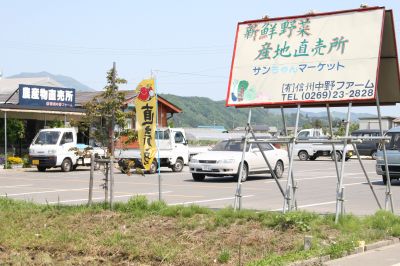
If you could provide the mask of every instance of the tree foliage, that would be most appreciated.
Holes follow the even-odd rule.
[[[111,148],[111,139],[115,140],[120,135],[128,136],[128,140],[131,141],[135,140],[137,136],[132,130],[126,130],[126,119],[133,116],[132,112],[124,112],[126,94],[118,90],[118,85],[128,83],[125,79],[118,77],[115,69],[113,68],[107,72],[107,83],[102,93],[94,97],[91,101],[87,102],[84,106],[86,114],[80,123],[74,123],[74,125],[79,127],[81,132],[89,132],[89,137],[94,139],[98,145]],[[114,122],[115,128],[118,128],[114,136],[110,135],[113,123],[112,117],[114,117]],[[113,85],[113,74],[115,77],[115,82]]]

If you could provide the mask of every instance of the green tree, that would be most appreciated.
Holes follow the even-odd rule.
[[[126,119],[135,115],[131,112],[124,112],[125,102],[125,93],[118,91],[118,85],[127,83],[125,79],[117,77],[116,70],[113,68],[107,72],[107,83],[103,91],[100,95],[96,96],[84,106],[86,114],[81,122],[72,124],[79,127],[81,132],[89,132],[89,138],[93,138],[97,144],[106,147],[111,151],[111,139],[115,140],[118,135],[128,136],[127,141],[133,141],[137,139],[137,135],[134,131],[126,129]],[[110,134],[113,123],[112,117],[114,117],[114,125],[118,129],[114,136]],[[115,77],[115,82],[113,82],[113,77]]]
[[[25,121],[17,119],[10,118],[8,119],[7,120],[7,141],[8,145],[6,146],[12,146],[14,149],[15,145],[22,143],[21,142],[25,137],[26,126]],[[2,142],[4,145],[4,120],[0,120],[0,126],[1,126],[0,130],[0,134],[2,137]]]

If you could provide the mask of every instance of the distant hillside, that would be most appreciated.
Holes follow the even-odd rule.
[[[70,88],[74,88],[78,91],[93,91],[95,90],[70,77],[62,75],[55,75],[44,71],[42,72],[31,73],[27,72],[23,72],[19,74],[8,77],[11,78],[27,78],[44,77],[48,77],[58,82],[64,86]]]
[[[175,114],[173,118],[174,126],[181,127],[196,127],[202,125],[222,125],[227,129],[246,126],[248,117],[249,109],[245,108],[238,109],[230,107],[225,107],[225,101],[214,101],[205,97],[185,97],[169,94],[160,95],[183,110],[182,114]],[[251,120],[252,124],[262,124],[282,128],[282,120],[279,108],[275,109],[253,108]],[[301,112],[299,125],[311,124],[317,120],[322,121],[322,124],[327,124],[326,113],[322,112],[318,113],[308,112]],[[285,113],[287,126],[294,126],[296,114],[293,109]],[[352,113],[352,121],[358,122],[358,117],[374,116],[373,115],[364,113]],[[346,117],[346,113],[336,112],[332,112],[332,116],[334,120],[340,120]]]

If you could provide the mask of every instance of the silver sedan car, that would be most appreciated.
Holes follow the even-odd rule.
[[[221,176],[232,176],[238,179],[239,175],[239,166],[241,161],[243,150],[244,141],[240,139],[230,139],[228,140],[224,140],[218,143],[209,151],[198,154],[192,157],[189,163],[190,172],[192,173],[192,176],[195,181],[203,181],[206,176],[214,177]],[[270,173],[270,171],[257,144],[252,143],[247,145],[242,175],[242,182],[246,181],[247,177],[251,174]],[[275,174],[280,179],[283,175],[284,170],[288,163],[288,154],[286,150],[279,149],[268,143],[261,143],[260,145],[270,164],[274,169]]]

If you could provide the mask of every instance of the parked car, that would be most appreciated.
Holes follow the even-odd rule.
[[[400,179],[400,127],[396,127],[387,131],[385,135],[391,138],[389,142],[386,145],[387,156],[387,160],[391,182],[392,179]],[[383,151],[381,144],[377,152],[376,163],[376,170],[377,174],[382,176],[382,180],[385,185],[387,182],[387,175],[385,169],[385,165]]]
[[[192,176],[195,181],[203,181],[206,176],[214,177],[225,176],[232,176],[237,179],[239,176],[239,166],[241,161],[243,150],[244,141],[241,139],[227,139],[219,142],[209,151],[198,154],[192,157],[189,163],[190,172],[192,173]],[[257,146],[258,145],[253,143],[247,145],[242,175],[242,182],[246,181],[249,174],[269,173],[270,172],[261,152]],[[288,155],[287,151],[279,149],[268,143],[260,143],[261,147],[265,154],[275,173],[278,178],[282,178],[285,167],[288,165]]]
[[[356,146],[358,150],[360,155],[369,156],[370,156],[375,160],[377,155],[377,151],[379,143],[379,140],[375,139],[364,139],[363,138],[362,143],[357,143]],[[380,130],[374,129],[369,129],[367,130],[357,130],[352,132],[350,136],[357,137],[375,137],[380,136]]]

